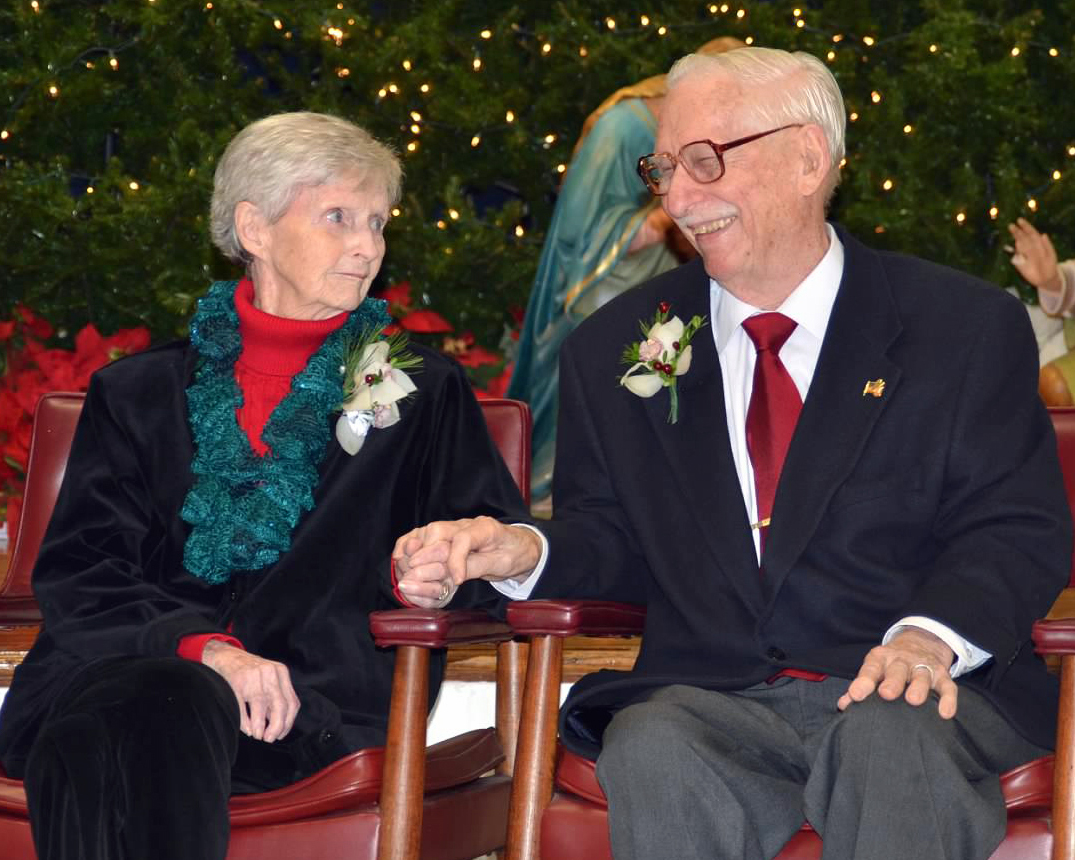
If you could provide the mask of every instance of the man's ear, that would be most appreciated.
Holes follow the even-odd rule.
[[[268,248],[269,237],[267,233],[265,220],[260,211],[256,206],[248,201],[241,201],[236,205],[234,216],[236,234],[240,244],[247,253],[255,259],[264,257]]]
[[[831,157],[824,133],[818,125],[811,123],[803,126],[800,132],[800,148],[802,171],[799,178],[799,187],[804,196],[811,196],[822,186],[831,169]]]

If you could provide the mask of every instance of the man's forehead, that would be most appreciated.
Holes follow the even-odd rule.
[[[728,75],[698,74],[683,80],[668,95],[658,123],[657,139],[660,143],[679,145],[695,140],[706,138],[721,141],[738,125],[743,109],[742,86]]]

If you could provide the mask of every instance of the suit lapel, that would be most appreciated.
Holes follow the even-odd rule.
[[[886,276],[875,253],[840,231],[845,250],[844,272],[821,349],[818,364],[783,467],[774,504],[773,523],[768,533],[763,558],[767,590],[773,596],[811,539],[835,489],[846,479],[860,456],[871,430],[897,389],[902,371],[887,356],[888,348],[902,329]],[[884,380],[883,390],[878,397],[864,390],[867,381]]]
[[[760,613],[764,602],[752,537],[729,441],[721,371],[709,321],[692,339],[692,362],[690,370],[678,380],[679,416],[676,424],[668,424],[669,393],[663,390],[645,401],[646,414],[678,486],[676,491],[683,504],[676,507],[687,510],[695,519],[714,568],[731,581],[745,603]],[[683,277],[665,300],[672,304],[671,313],[686,321],[695,314],[709,318],[709,279],[698,260],[694,265],[685,268]]]

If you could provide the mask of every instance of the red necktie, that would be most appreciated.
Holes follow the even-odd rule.
[[[741,324],[755,345],[757,352],[752,391],[746,418],[746,440],[754,472],[758,522],[754,525],[761,529],[762,543],[769,525],[779,477],[802,405],[798,390],[779,357],[779,351],[796,327],[796,322],[779,313],[763,313],[747,319]]]

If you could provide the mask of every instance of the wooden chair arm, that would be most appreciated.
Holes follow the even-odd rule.
[[[1069,652],[1061,656],[1061,683],[1054,765],[1053,818],[1053,860],[1072,860],[1075,856],[1075,654]]]
[[[1053,806],[1053,846],[1052,857],[1056,860],[1070,860],[1075,857],[1075,618],[1041,619],[1033,624],[1032,635],[1035,649],[1039,654],[1059,656],[1061,685],[1054,767]]]
[[[447,647],[452,644],[482,642],[508,642],[512,636],[509,626],[480,611],[401,609],[370,613],[370,629],[378,646],[397,648],[386,744],[381,796],[381,825],[378,843],[378,860],[416,860],[420,850],[426,760],[425,745],[429,696],[429,662],[431,649]]]
[[[1035,622],[1032,629],[1032,636],[1036,651],[1043,655],[1058,655],[1075,654],[1075,619],[1059,618],[1061,619],[1043,619]]]
[[[531,637],[515,761],[514,785],[509,810],[507,860],[537,860],[540,817],[551,799],[556,753],[556,733],[563,665],[563,642],[569,636],[627,636],[641,634],[645,619],[645,607],[605,601],[529,600],[509,604],[506,617],[516,635]]]
[[[645,607],[633,604],[606,601],[560,600],[529,600],[510,603],[507,609],[507,620],[516,636],[548,635],[562,637],[577,635],[600,636],[625,636],[640,635],[643,630],[646,612]]]
[[[512,631],[508,625],[495,619],[485,611],[461,610],[429,610],[408,608],[404,609],[377,611],[370,613],[370,628],[378,647],[413,645],[429,649],[449,647],[454,644],[467,644],[487,642],[503,642],[512,638]]]

